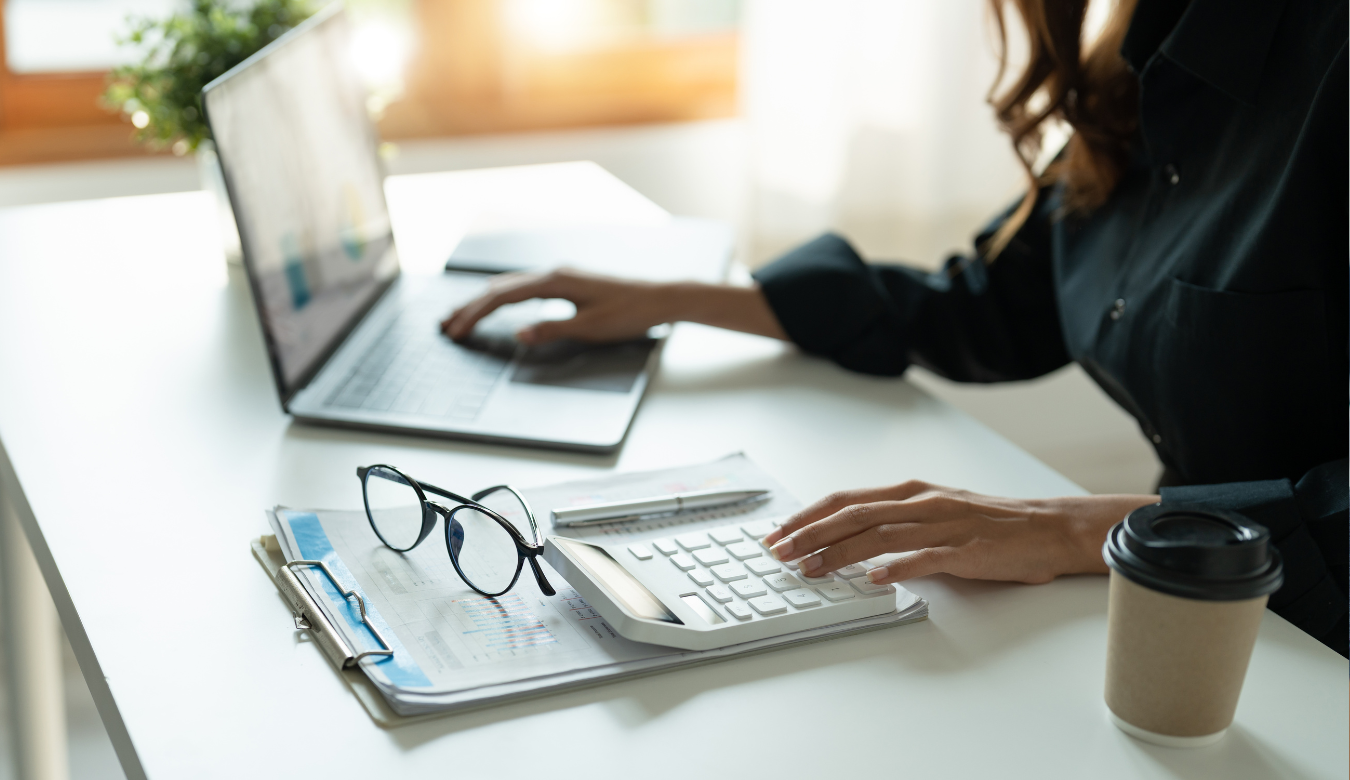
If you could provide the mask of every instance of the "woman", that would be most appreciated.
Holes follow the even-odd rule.
[[[842,238],[824,235],[756,273],[756,288],[625,282],[570,272],[504,277],[444,322],[445,333],[458,340],[496,306],[535,297],[566,297],[578,306],[575,319],[527,327],[520,340],[534,344],[562,337],[602,340],[632,337],[661,322],[692,321],[784,339],[856,371],[896,376],[915,363],[954,380],[984,382],[1032,378],[1075,360],[1137,420],[1165,466],[1159,495],[1097,496],[1027,500],[990,497],[918,482],[837,493],[798,513],[767,539],[779,559],[800,558],[808,575],[889,552],[915,552],[867,575],[885,584],[933,573],[1037,583],[1068,573],[1106,572],[1100,551],[1108,528],[1133,509],[1162,499],[1237,510],[1269,527],[1286,563],[1286,582],[1269,607],[1341,653],[1347,654],[1347,325],[1347,10],[1345,0],[1122,0],[1094,49],[1080,53],[1083,0],[1016,0],[1030,37],[1030,63],[1013,85],[991,102],[1029,173],[1046,119],[1061,118],[1075,129],[1069,144],[1023,199],[978,236],[972,256],[950,258],[939,273],[927,275],[899,266],[867,265]],[[1001,31],[1003,2],[994,0]]]

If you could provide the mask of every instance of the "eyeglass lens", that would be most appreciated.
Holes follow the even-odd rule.
[[[479,494],[476,500],[481,504],[508,521],[519,533],[526,542],[533,543],[539,541],[529,513],[519,497],[511,490],[502,485],[485,494]]]
[[[394,471],[381,467],[373,467],[367,473],[364,483],[364,495],[369,518],[376,532],[387,545],[397,550],[406,551],[416,544],[422,528],[423,512],[421,500],[416,490],[403,476]]]
[[[512,535],[487,513],[466,505],[455,509],[447,526],[447,544],[452,555],[458,561],[460,570],[471,586],[487,594],[500,594],[510,587],[520,568],[521,561]]]

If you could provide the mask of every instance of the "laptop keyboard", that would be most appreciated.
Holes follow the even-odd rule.
[[[451,342],[436,329],[434,314],[413,309],[406,310],[392,321],[327,401],[329,407],[390,412],[454,419],[462,422],[476,419],[492,389],[510,361],[499,356],[466,349]]]

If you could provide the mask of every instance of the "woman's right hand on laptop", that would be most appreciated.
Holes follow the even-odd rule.
[[[786,335],[759,289],[695,283],[657,283],[618,279],[570,269],[561,269],[544,273],[513,273],[496,276],[483,294],[459,308],[441,323],[442,332],[458,341],[469,337],[478,322],[501,306],[537,298],[566,299],[574,304],[577,312],[572,319],[540,322],[521,329],[515,336],[526,345],[542,344],[564,338],[590,342],[620,341],[644,336],[652,326],[679,321],[692,321],[786,340]]]

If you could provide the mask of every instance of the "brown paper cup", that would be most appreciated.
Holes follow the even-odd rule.
[[[1129,734],[1153,743],[1177,747],[1197,747],[1218,741],[1232,722],[1268,595],[1240,601],[1195,600],[1161,593],[1137,584],[1113,570],[1110,575],[1107,661],[1105,699],[1114,723]]]

